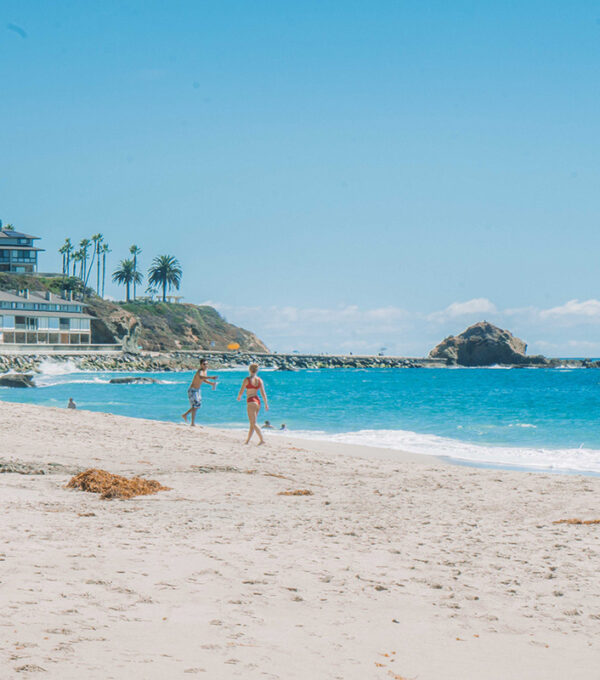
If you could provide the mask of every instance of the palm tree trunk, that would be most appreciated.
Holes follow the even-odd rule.
[[[100,293],[100,256],[99,241],[97,244],[97,286],[96,291],[99,296]]]
[[[136,299],[136,279],[135,281],[137,270],[137,256],[134,252],[133,265],[134,272],[133,289],[133,296],[134,302]]]
[[[106,263],[106,255],[107,254],[103,253],[103,262],[102,283],[102,298],[104,298],[105,284]]]
[[[129,302],[130,302],[130,283],[131,282],[127,281],[126,286],[126,301]]]
[[[94,246],[93,252],[92,259],[90,263],[89,269],[86,268],[87,270],[85,282],[85,286],[87,286],[91,273],[93,269],[93,266],[96,255],[96,249]]]
[[[167,282],[165,278],[162,283],[163,292],[162,299],[163,302],[166,302],[166,286]]]

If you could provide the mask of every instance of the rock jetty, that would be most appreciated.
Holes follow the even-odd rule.
[[[258,363],[261,367],[289,371],[304,369],[337,368],[416,368],[445,366],[446,362],[442,359],[367,356],[337,355],[313,355],[236,352],[181,351],[160,353],[152,352],[111,352],[53,354],[8,354],[0,355],[0,375],[8,370],[17,373],[41,373],[41,363],[49,361],[57,364],[74,365],[79,369],[84,371],[163,372],[196,370],[201,359],[208,359],[211,369],[217,370],[224,368],[245,368],[251,363]],[[136,377],[132,379],[113,378],[115,382],[149,381],[153,379]]]

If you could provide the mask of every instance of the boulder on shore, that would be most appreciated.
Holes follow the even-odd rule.
[[[489,366],[497,364],[514,365],[535,365],[542,366],[547,364],[548,360],[541,355],[526,357],[527,346],[524,341],[514,336],[508,331],[497,327],[484,320],[469,327],[457,336],[449,336],[440,343],[429,353],[429,357],[446,359],[447,363],[464,366]]]
[[[31,387],[35,387],[33,380],[33,376],[30,374],[13,373],[9,374],[0,375],[0,386],[23,388]]]
[[[158,381],[155,379],[150,377],[138,376],[126,376],[120,377],[111,378],[109,382],[112,384],[130,384],[151,383],[155,383]]]

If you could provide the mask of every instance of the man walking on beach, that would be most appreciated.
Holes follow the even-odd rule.
[[[191,426],[195,426],[195,422],[197,410],[201,407],[201,387],[203,383],[208,383],[215,389],[218,376],[207,376],[207,362],[204,358],[200,363],[200,367],[196,372],[190,385],[187,392],[190,404],[190,408],[181,416],[187,424],[187,416],[191,413]]]

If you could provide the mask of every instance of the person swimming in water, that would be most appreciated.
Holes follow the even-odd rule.
[[[195,426],[195,421],[197,412],[200,407],[202,402],[201,393],[201,387],[203,383],[208,383],[215,389],[218,376],[207,376],[207,370],[208,366],[207,362],[204,358],[200,363],[200,368],[197,370],[187,391],[190,407],[182,416],[183,420],[187,423],[187,417],[191,412],[191,426]]]
[[[250,426],[247,438],[245,444],[249,443],[255,431],[260,439],[259,445],[265,444],[260,427],[256,424],[258,413],[261,407],[259,392],[264,401],[266,411],[268,411],[268,402],[263,382],[257,375],[259,367],[256,363],[249,366],[249,376],[244,378],[236,400],[240,401],[244,391],[246,391],[247,401],[247,412]]]

